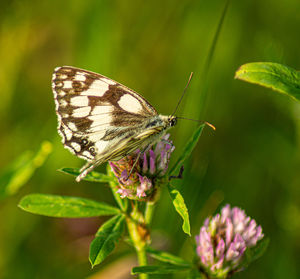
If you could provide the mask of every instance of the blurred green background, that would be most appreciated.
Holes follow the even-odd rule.
[[[234,80],[234,73],[241,64],[258,61],[279,62],[300,70],[300,27],[300,0],[253,0],[231,1],[219,38],[209,72],[204,71],[212,41],[226,1],[219,0],[203,1],[162,0],[100,1],[50,1],[17,0],[0,2],[0,108],[1,128],[0,145],[2,177],[1,192],[5,187],[5,177],[16,165],[15,161],[27,150],[37,152],[45,139],[53,143],[53,150],[49,157],[20,190],[13,195],[3,195],[0,204],[0,278],[125,278],[134,260],[133,251],[125,244],[121,243],[116,251],[103,264],[91,270],[88,260],[88,245],[98,227],[105,219],[66,220],[36,216],[22,211],[16,206],[23,195],[35,192],[79,196],[113,203],[112,196],[107,186],[84,182],[76,183],[73,177],[57,172],[60,167],[78,167],[84,163],[64,149],[56,130],[57,125],[51,83],[52,72],[55,66],[70,65],[101,73],[116,80],[141,93],[163,114],[171,113],[180,97],[190,72],[194,70],[194,77],[178,115],[209,121],[217,127],[216,131],[206,128],[189,163],[185,167],[184,180],[178,183],[190,212],[193,235],[197,234],[204,218],[226,203],[244,208],[247,214],[255,218],[271,241],[266,254],[236,278],[300,278],[299,266],[300,238],[300,104],[285,96],[257,86]],[[172,207],[167,193],[163,191],[154,219],[153,241],[155,246],[188,259],[192,257],[193,240],[185,236],[181,229],[181,221]],[[181,149],[198,124],[182,120],[172,132],[172,138],[176,147],[172,160],[178,157]],[[174,278],[186,278],[178,273]],[[99,170],[104,172],[104,165]]]

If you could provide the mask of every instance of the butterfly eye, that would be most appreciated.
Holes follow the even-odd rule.
[[[177,120],[175,117],[171,119],[169,123],[170,127],[172,127],[176,125],[177,121]]]

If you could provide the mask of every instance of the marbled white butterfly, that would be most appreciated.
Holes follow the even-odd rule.
[[[64,147],[68,149],[75,155],[88,161],[81,169],[79,175],[76,179],[78,182],[97,166],[107,161],[111,161],[118,160],[137,150],[145,151],[150,145],[155,143],[165,134],[168,129],[176,124],[177,118],[173,115],[168,116],[160,115],[157,112],[142,96],[123,85],[102,75],[81,69],[68,66],[63,66],[55,69],[53,74],[52,85],[58,120],[58,131],[61,136]]]

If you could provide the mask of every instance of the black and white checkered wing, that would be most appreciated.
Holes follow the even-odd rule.
[[[67,66],[56,68],[53,74],[52,85],[56,107],[56,111],[58,118],[58,130],[63,142],[64,146],[77,156],[89,161],[93,161],[97,159],[107,152],[112,146],[116,146],[124,138],[124,134],[134,134],[136,127],[141,126],[150,117],[157,115],[156,110],[141,96],[132,90],[104,76],[84,70]]]

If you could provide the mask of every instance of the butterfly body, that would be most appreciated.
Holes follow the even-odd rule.
[[[52,85],[56,107],[56,111],[58,118],[58,131],[61,136],[64,146],[77,156],[84,159],[89,162],[81,169],[80,175],[75,180],[80,181],[89,172],[97,166],[107,161],[113,161],[118,160],[130,154],[138,149],[142,151],[159,140],[166,132],[170,128],[176,124],[176,116],[169,116],[159,115],[153,107],[140,95],[132,90],[121,84],[104,76],[84,70],[67,66],[56,68],[53,74]]]

